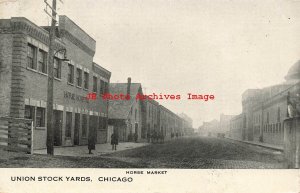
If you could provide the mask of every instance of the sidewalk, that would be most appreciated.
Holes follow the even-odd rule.
[[[55,147],[54,150],[54,155],[66,156],[77,157],[93,157],[111,153],[140,147],[148,145],[148,143],[140,143],[126,142],[122,142],[117,146],[117,150],[116,151],[112,151],[112,147],[109,143],[103,144],[96,144],[96,150],[92,150],[93,154],[88,154],[88,150],[87,145],[80,146],[64,147]],[[47,150],[46,149],[43,149],[39,150],[34,150],[34,154],[47,154]]]
[[[258,142],[248,141],[240,140],[232,138],[226,137],[225,138],[227,139],[240,142],[244,143],[258,146],[267,148],[280,151],[284,151],[284,147],[279,145],[270,144]]]

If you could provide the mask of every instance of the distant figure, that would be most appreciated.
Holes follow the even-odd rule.
[[[88,140],[88,146],[89,154],[93,154],[92,151],[93,150],[95,150],[96,137],[95,133],[93,129],[91,129],[89,133]]]
[[[118,144],[118,135],[114,133],[111,135],[111,140],[112,150],[118,150],[116,148]]]
[[[137,133],[134,133],[134,141],[137,142],[138,138],[138,137]]]
[[[176,131],[176,138],[178,138],[178,133]]]

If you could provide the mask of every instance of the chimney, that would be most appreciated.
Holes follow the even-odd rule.
[[[128,77],[127,86],[127,95],[130,95],[131,79],[132,78]]]

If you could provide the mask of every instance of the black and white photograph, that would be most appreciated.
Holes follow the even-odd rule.
[[[122,168],[122,174],[143,175],[166,175],[170,171],[213,169],[269,169],[283,169],[298,169],[300,165],[300,10],[300,1],[296,0],[198,0],[144,0],[0,0],[0,168],[72,169],[109,169],[113,172]],[[10,181],[46,181],[36,176],[10,176]],[[93,181],[90,177],[64,177],[51,178],[52,181]],[[125,179],[98,177],[98,180],[131,182],[131,177]]]

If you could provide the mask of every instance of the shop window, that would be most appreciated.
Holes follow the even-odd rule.
[[[100,80],[100,94],[104,94],[105,92],[105,82],[102,80]]]
[[[74,84],[74,66],[72,64],[68,64],[68,83]]]
[[[55,78],[61,79],[61,61],[57,58],[55,56],[54,61],[54,63],[53,74]]]
[[[97,93],[97,77],[93,76],[93,92]]]
[[[67,137],[71,137],[72,122],[72,112],[66,112],[66,129],[65,136]]]
[[[43,73],[47,73],[47,53],[40,49],[39,48],[38,55],[38,71],[42,72]]]
[[[82,114],[82,137],[86,137],[87,135],[87,115],[86,114]]]
[[[45,127],[45,108],[37,107],[36,114],[36,127]]]
[[[30,44],[28,44],[27,47],[27,67],[33,69],[37,70],[36,69],[36,49],[38,49],[34,46]]]
[[[80,87],[82,86],[82,70],[78,68],[77,67],[76,74],[76,85]]]
[[[84,72],[84,88],[87,89],[88,89],[89,85],[89,73],[88,72]]]
[[[104,82],[104,86],[105,84],[104,88],[104,92],[107,93],[109,92],[109,83],[108,82]]]

